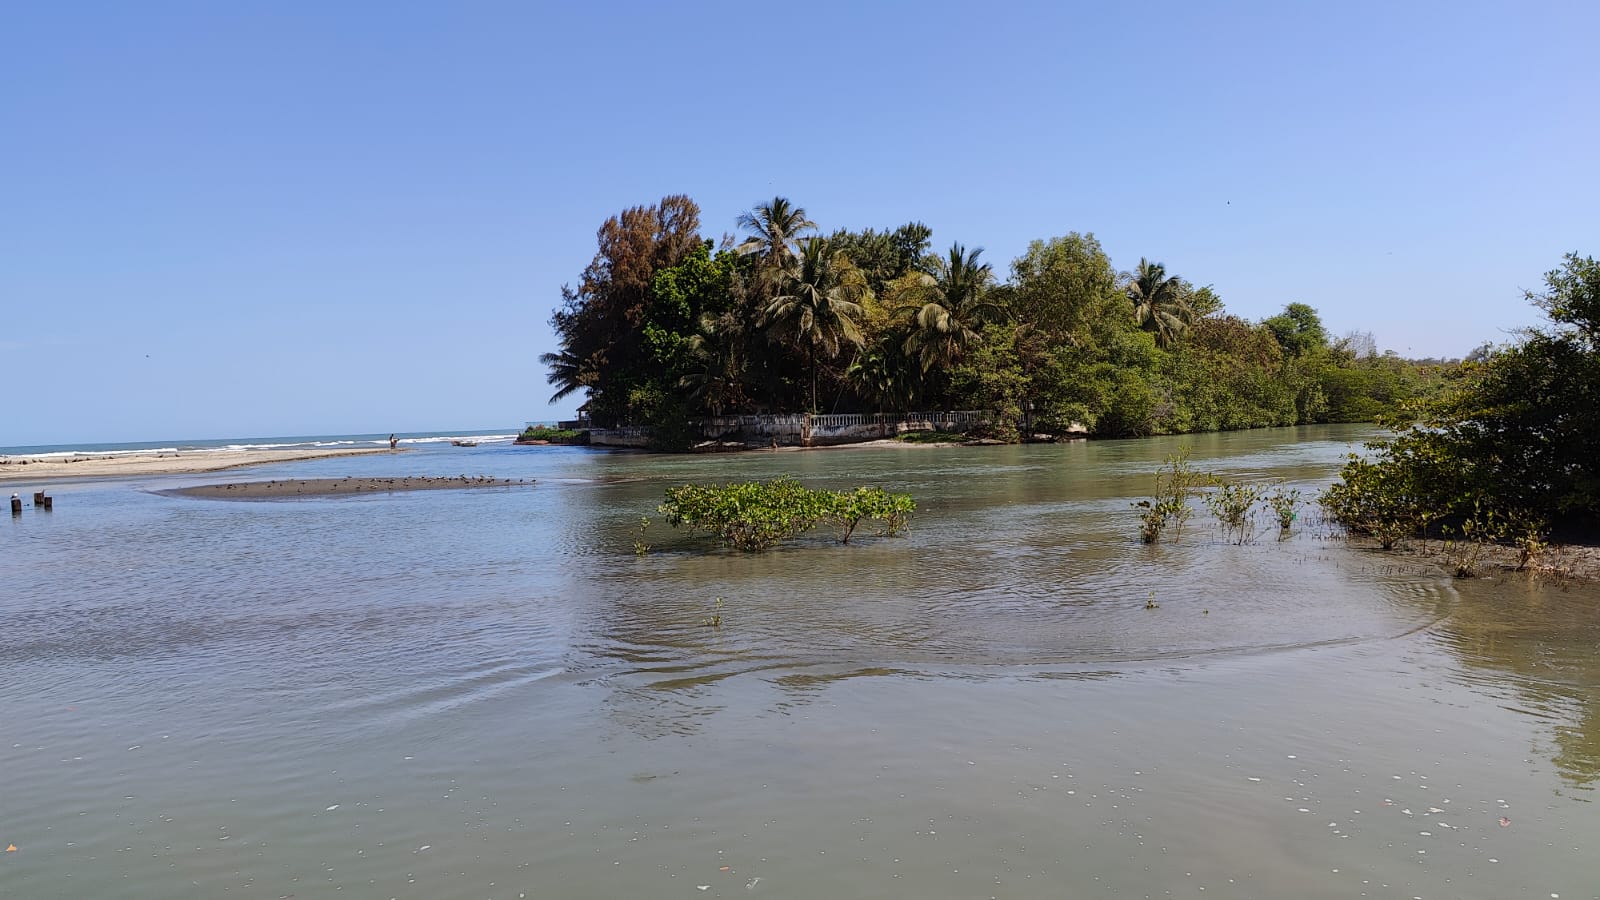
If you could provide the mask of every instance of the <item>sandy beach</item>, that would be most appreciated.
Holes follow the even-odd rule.
[[[157,454],[139,453],[69,457],[36,457],[18,456],[0,457],[0,482],[10,482],[127,476],[202,473],[263,464],[395,452],[380,448],[342,449],[307,449],[285,450],[230,450],[210,449],[171,451]]]

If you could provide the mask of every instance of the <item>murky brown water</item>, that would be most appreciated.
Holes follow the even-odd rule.
[[[540,479],[536,489],[232,504],[151,494],[184,480],[152,479],[57,488],[56,512],[0,523],[0,839],[0,897],[933,897],[1600,897],[1594,781],[1600,776],[1600,590],[1533,586],[1517,575],[1454,582],[1431,567],[1345,547],[1310,521],[1290,540],[1226,546],[1199,514],[1176,545],[1140,546],[1129,502],[1148,489],[1150,471],[1183,442],[1203,468],[1289,480],[1308,493],[1327,481],[1358,429],[1290,429],[1182,439],[1013,448],[871,450],[665,458],[548,448],[312,463],[263,471],[300,477],[470,473]],[[757,556],[697,552],[658,523],[645,532],[656,552],[634,556],[638,520],[673,482],[785,474],[822,487],[872,482],[912,492],[922,505],[909,536],[835,547],[819,540]]]

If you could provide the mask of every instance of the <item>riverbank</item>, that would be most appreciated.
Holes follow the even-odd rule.
[[[1383,550],[1375,539],[1351,534],[1347,539],[1352,546],[1375,555],[1392,557],[1396,560],[1432,566],[1458,578],[1501,578],[1515,576],[1545,583],[1559,585],[1571,582],[1600,583],[1600,544],[1588,543],[1552,544],[1524,561],[1517,547],[1499,544],[1449,545],[1443,540],[1415,541],[1401,544],[1392,550]]]
[[[242,450],[202,449],[162,452],[52,457],[0,456],[0,482],[13,482],[143,475],[196,474],[264,464],[406,451],[391,451],[381,448],[351,448],[329,449],[303,448],[280,450]]]

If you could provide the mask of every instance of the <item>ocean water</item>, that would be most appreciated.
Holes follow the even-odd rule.
[[[1600,834],[1600,627],[1594,586],[1538,583],[1506,572],[1460,582],[1429,563],[1348,547],[1308,507],[1288,540],[1265,528],[1244,546],[1227,543],[1201,512],[1174,543],[1140,545],[1133,508],[1163,458],[1187,444],[1198,467],[1315,492],[1365,431],[1336,427],[1028,447],[850,449],[685,456],[434,440],[409,453],[317,460],[218,473],[54,483],[55,508],[0,521],[0,847],[0,897],[526,898],[531,897],[1597,897],[1593,839]],[[721,551],[663,525],[654,509],[671,484],[781,476],[828,488],[871,483],[914,494],[920,507],[903,537],[860,535],[842,547],[824,534],[760,555]],[[256,501],[172,497],[162,489],[216,480],[411,474],[536,478],[532,487]]]
[[[90,456],[154,455],[190,450],[220,450],[233,451],[362,448],[387,448],[389,433],[379,434],[329,435],[197,439],[162,441],[0,446],[0,457],[22,457],[37,459]],[[451,444],[451,440],[470,440],[482,443],[504,443],[516,440],[517,432],[503,429],[468,429],[452,431],[404,433],[396,434],[400,446],[410,449],[419,449]]]

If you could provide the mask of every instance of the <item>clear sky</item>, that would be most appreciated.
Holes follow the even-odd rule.
[[[622,208],[685,192],[700,203],[708,237],[732,229],[736,213],[781,192],[828,229],[927,222],[937,245],[981,245],[1002,275],[1030,240],[1076,231],[1095,232],[1123,270],[1145,255],[1220,293],[1231,312],[1257,320],[1296,300],[1315,305],[1334,334],[1361,328],[1404,355],[1460,355],[1536,318],[1520,297],[1569,251],[1600,255],[1600,3],[893,3],[171,2],[6,3],[0,30],[0,445],[504,426],[569,414],[577,398],[552,407],[538,355],[555,347],[547,322],[561,283],[574,281],[593,253],[595,228]]]

